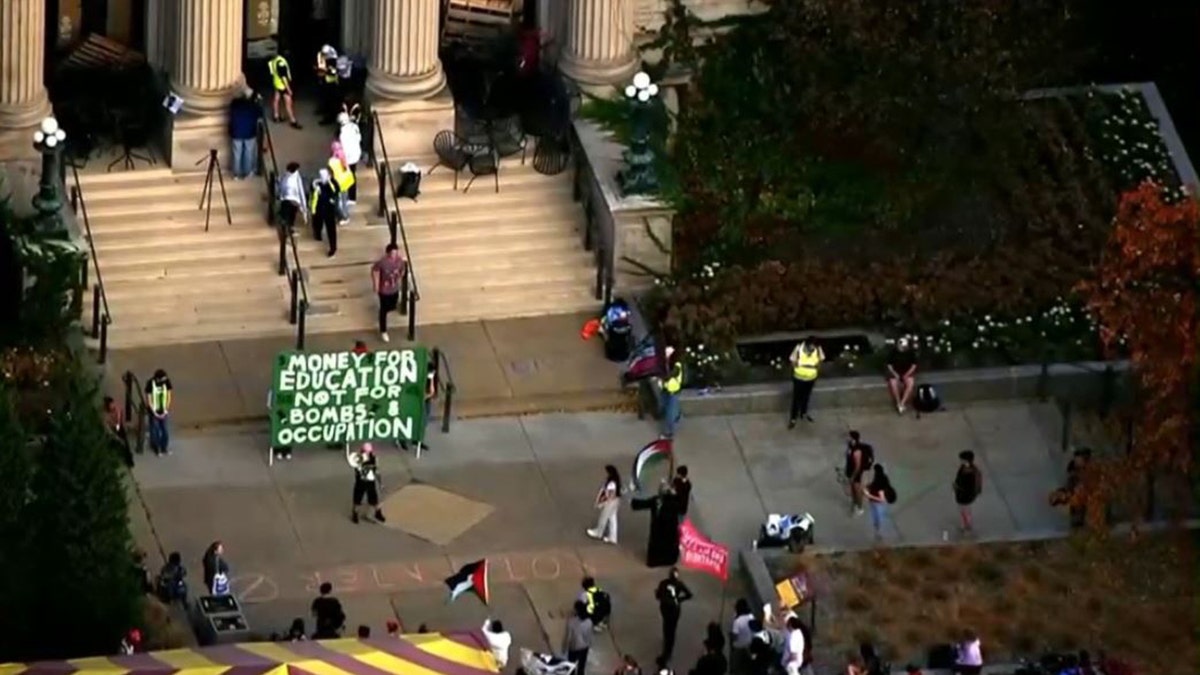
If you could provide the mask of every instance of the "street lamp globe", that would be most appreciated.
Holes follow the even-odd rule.
[[[55,135],[58,130],[59,132],[59,126],[57,120],[53,117],[47,117],[40,123],[40,129],[45,136],[50,136]]]
[[[630,85],[625,88],[624,92],[626,97],[631,98],[635,98],[637,94],[637,89],[634,85]]]
[[[633,76],[633,85],[638,89],[645,89],[651,85],[651,79],[649,75],[642,70]]]
[[[34,132],[33,137],[35,144],[42,144],[45,140],[46,136],[42,131],[38,130]]]
[[[642,102],[646,102],[650,99],[651,95],[649,90],[644,89],[637,92],[637,96],[638,100]]]
[[[646,91],[648,92],[650,97],[657,96],[659,92],[659,88],[657,84],[651,83],[648,87]]]

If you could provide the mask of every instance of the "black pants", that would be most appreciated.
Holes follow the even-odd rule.
[[[111,439],[112,446],[126,466],[130,468],[134,467],[134,460],[133,455],[128,437],[125,431],[121,430],[120,432],[115,432]]]
[[[566,659],[576,665],[575,675],[584,675],[588,659],[589,649],[585,649],[579,650],[567,650]]]
[[[792,381],[793,385],[789,419],[793,421],[800,416],[807,415],[811,396],[815,384],[815,380],[802,380],[794,377]]]
[[[665,667],[670,660],[672,656],[675,645],[676,635],[678,624],[680,617],[680,611],[677,609],[673,611],[661,611],[662,627],[662,639],[663,645],[660,657],[661,667]]]
[[[382,334],[387,332],[387,319],[388,313],[396,310],[399,302],[399,292],[388,294],[379,294],[379,312],[378,316],[379,330]]]
[[[367,481],[355,479],[353,493],[353,505],[356,507],[360,506],[365,499],[368,505],[372,507],[377,507],[379,503],[377,485],[375,481]]]
[[[323,235],[328,243],[329,254],[334,254],[337,250],[337,228],[338,214],[332,209],[319,209],[312,219],[312,228],[314,237],[317,241],[321,241]]]
[[[322,78],[320,85],[319,92],[318,113],[321,119],[321,124],[327,124],[332,123],[335,119],[340,106],[338,99],[340,92],[340,88],[337,82],[327,82]]]
[[[298,205],[291,201],[287,200],[283,200],[280,205],[279,211],[282,222],[290,228],[293,228],[299,211]]]
[[[357,163],[351,164],[348,167],[353,177],[355,175],[355,181],[349,188],[347,191],[347,196],[348,200],[353,202],[357,201],[358,188],[356,176]]]

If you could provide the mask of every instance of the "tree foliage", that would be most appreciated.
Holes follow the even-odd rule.
[[[27,555],[31,529],[25,519],[30,498],[31,478],[33,469],[28,437],[19,417],[15,401],[15,391],[5,382],[0,382],[0,478],[0,543],[0,597],[4,598],[5,611],[0,611],[0,636],[15,636],[26,619],[11,609],[32,606],[26,583],[31,569]],[[0,661],[4,660],[4,654],[0,654]]]
[[[981,144],[1010,136],[1019,145],[1020,111],[1009,105],[1026,89],[1054,81],[1070,61],[1059,49],[1067,11],[1055,3],[982,2],[954,3],[926,0],[903,3],[862,0],[779,0],[762,16],[742,24],[703,51],[693,101],[680,117],[676,161],[686,181],[684,213],[718,210],[721,222],[714,243],[733,250],[757,244],[744,228],[757,217],[781,218],[808,232],[859,232],[865,228],[906,229],[953,200],[988,170],[993,158],[981,152]]]
[[[1109,350],[1128,353],[1136,385],[1132,453],[1101,465],[1094,479],[1100,493],[1107,495],[1130,484],[1131,477],[1142,478],[1162,472],[1187,476],[1192,469],[1195,453],[1197,377],[1197,314],[1200,289],[1200,207],[1194,197],[1165,192],[1161,186],[1148,181],[1122,195],[1113,229],[1095,279],[1082,285],[1091,309],[1101,321],[1101,338]]]

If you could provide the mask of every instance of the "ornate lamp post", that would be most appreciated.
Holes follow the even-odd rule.
[[[33,135],[35,149],[42,153],[42,168],[38,192],[32,200],[32,204],[39,214],[46,234],[59,234],[66,235],[66,228],[61,217],[63,202],[59,187],[61,153],[66,136],[55,118],[47,117],[42,121],[39,129]]]
[[[623,192],[628,195],[645,195],[657,192],[659,184],[654,165],[655,161],[655,154],[651,145],[650,128],[653,100],[659,93],[658,87],[646,72],[638,72],[633,78],[632,84],[625,88],[624,93],[631,106],[631,131],[630,146],[624,153],[626,169],[619,174],[618,179]]]

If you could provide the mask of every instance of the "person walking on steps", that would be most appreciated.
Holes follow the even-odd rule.
[[[284,174],[278,178],[278,183],[277,191],[279,203],[279,215],[282,223],[292,230],[296,224],[297,216],[301,216],[307,221],[307,215],[304,182],[299,163],[293,161],[286,165]]]
[[[678,568],[672,567],[665,579],[660,582],[656,590],[655,595],[658,602],[662,624],[662,651],[657,661],[659,668],[666,668],[670,662],[675,645],[677,628],[681,613],[681,605],[694,597],[692,592],[679,578]]]
[[[348,205],[353,206],[357,201],[357,190],[356,175],[357,167],[362,158],[362,137],[360,128],[357,122],[353,120],[347,112],[342,112],[337,114],[337,122],[339,126],[338,141],[341,145],[348,168],[355,180],[347,190]]]
[[[331,156],[326,164],[339,190],[339,207],[341,222],[344,226],[348,221],[350,212],[349,203],[350,191],[356,186],[356,179],[348,164],[344,149],[339,141],[335,140],[331,145]]]
[[[338,54],[335,48],[328,44],[324,44],[317,53],[315,64],[315,70],[319,86],[318,105],[317,112],[320,119],[320,125],[325,126],[333,124],[340,101],[339,79],[337,69]]]
[[[597,511],[597,519],[595,527],[587,530],[587,535],[594,539],[600,539],[607,543],[617,544],[618,526],[617,516],[619,508],[621,493],[621,481],[619,473],[614,465],[605,465],[605,480],[595,500],[594,506]]]
[[[157,369],[145,386],[146,403],[150,414],[149,421],[149,442],[152,450],[156,456],[169,454],[169,417],[173,394],[172,384],[164,369]]]
[[[301,125],[297,122],[294,110],[293,77],[287,58],[289,52],[285,51],[271,59],[268,63],[268,68],[272,81],[274,92],[272,104],[273,121],[277,123],[282,121],[280,114],[280,103],[283,102],[289,123],[294,129],[302,129]]]
[[[374,520],[380,523],[387,521],[379,507],[379,489],[380,479],[378,471],[377,460],[371,443],[364,443],[359,451],[348,454],[347,459],[354,471],[355,477],[353,492],[353,505],[351,519],[353,523],[358,523],[360,519],[360,511],[364,498],[373,511]]]
[[[327,258],[332,258],[336,255],[337,247],[337,231],[339,216],[339,190],[333,182],[330,172],[326,169],[320,169],[317,177],[313,182],[309,200],[313,236],[316,241],[322,241],[322,233],[328,244]]]
[[[398,245],[391,243],[386,246],[384,256],[373,265],[371,272],[373,288],[379,300],[378,323],[380,338],[384,343],[389,341],[387,318],[389,313],[396,310],[399,304],[402,281],[407,269],[407,262],[400,256]]]
[[[262,115],[262,108],[256,95],[252,89],[246,87],[230,102],[228,130],[231,138],[232,162],[232,172],[235,180],[244,180],[258,172],[258,122]]]
[[[813,420],[808,411],[812,392],[819,374],[819,366],[826,356],[815,338],[810,336],[797,344],[790,356],[790,363],[793,369],[791,406],[788,427],[790,429],[794,428],[799,417],[811,423]]]
[[[662,381],[661,394],[662,399],[660,424],[661,426],[660,439],[673,439],[681,414],[679,398],[684,378],[682,359],[678,357],[675,348],[671,346],[667,346],[664,351],[665,359],[665,376]]]
[[[975,462],[975,452],[968,450],[959,453],[960,465],[956,473],[953,486],[955,501],[958,506],[961,524],[960,528],[963,535],[974,535],[972,505],[982,491],[982,474]]]

